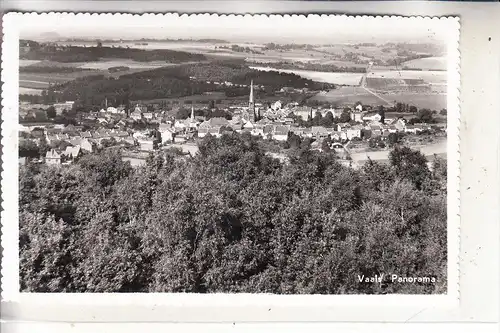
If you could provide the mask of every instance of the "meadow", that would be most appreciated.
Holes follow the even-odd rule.
[[[380,162],[388,162],[390,150],[386,150],[370,151],[363,151],[358,152],[352,151],[351,156],[352,160],[358,165],[362,165],[369,160]],[[446,159],[447,155],[447,140],[441,140],[441,141],[431,144],[420,146],[412,146],[411,148],[418,151],[429,159],[435,155],[437,155],[442,158]]]
[[[439,94],[431,93],[427,94],[409,93],[400,92],[392,94],[382,94],[381,96],[386,99],[391,101],[404,103],[415,106],[419,108],[425,108],[438,111],[444,109],[442,108],[447,108],[447,94]]]
[[[43,89],[28,88],[24,87],[19,87],[19,94],[36,95],[41,95],[43,90]]]
[[[412,60],[406,62],[402,64],[404,67],[420,69],[427,70],[445,70],[447,69],[446,58],[444,57],[431,57],[427,58],[424,58]]]
[[[324,72],[305,70],[297,70],[277,69],[269,67],[254,67],[250,67],[250,68],[262,71],[274,71],[286,73],[292,73],[300,76],[304,78],[310,79],[315,81],[328,83],[340,85],[346,85],[359,86],[363,73],[346,73]]]
[[[20,88],[28,88],[19,92],[22,94],[31,94],[31,89],[44,89],[48,88],[50,84],[59,84],[71,81],[80,78],[93,75],[104,75],[107,77],[117,77],[122,75],[131,74],[145,70],[168,66],[169,64],[157,61],[149,62],[139,62],[127,59],[104,59],[106,60],[85,63],[81,62],[73,63],[61,63],[50,61],[42,61],[20,60],[20,67],[35,66],[41,68],[67,68],[71,67],[85,69],[84,71],[66,72],[34,72],[24,71],[19,73],[19,84]],[[126,66],[130,68],[127,70],[111,73],[108,70],[110,67]],[[42,92],[34,92],[39,95]]]
[[[378,105],[389,106],[398,102],[409,104],[421,108],[428,108],[432,110],[440,110],[447,107],[447,98],[446,94],[427,93],[425,94],[400,92],[379,94],[380,98],[361,87],[356,87],[345,86],[326,92],[321,92],[310,98],[311,101],[329,102],[335,105],[351,105],[359,101],[363,104],[370,105]]]
[[[363,104],[370,105],[381,105],[388,106],[389,104],[376,96],[370,93],[365,89],[361,87],[349,86],[342,86],[337,89],[331,90],[327,92],[321,92],[310,98],[311,101],[327,102],[331,103],[335,105],[351,105],[359,101]]]
[[[376,78],[399,79],[421,79],[428,83],[447,83],[447,71],[427,71],[405,70],[376,70],[371,72],[367,74],[367,78]]]
[[[82,63],[77,63],[76,66],[80,68],[102,70],[107,71],[108,68],[121,66],[125,66],[131,69],[152,69],[161,67],[165,67],[173,64],[166,63],[163,61],[158,61],[142,62],[136,61],[129,59],[100,59],[102,60],[92,62]]]

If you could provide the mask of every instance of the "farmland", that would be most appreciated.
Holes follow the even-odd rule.
[[[295,74],[302,78],[318,82],[338,85],[336,90],[322,91],[309,99],[313,101],[329,102],[335,104],[351,104],[359,101],[365,104],[384,105],[389,106],[397,102],[438,110],[446,107],[447,72],[442,70],[445,60],[439,47],[415,44],[392,44],[376,45],[371,43],[359,44],[317,45],[291,45],[243,43],[235,44],[222,41],[151,41],[147,43],[128,42],[104,42],[105,50],[99,54],[118,54],[119,50],[124,50],[126,58],[112,58],[100,57],[96,60],[81,62],[58,62],[45,59],[47,55],[41,53],[45,60],[20,60],[20,65],[26,68],[20,74],[21,93],[36,94],[51,84],[59,84],[90,75],[102,75],[115,78],[141,72],[144,79],[151,73],[151,79],[157,76],[151,70],[158,70],[165,76],[193,76],[198,80],[223,81],[233,81],[239,84],[247,84],[250,79],[256,79],[255,74],[249,75],[238,69],[240,65],[219,67],[218,63],[233,59],[242,63],[246,61],[250,68],[263,72],[276,71],[285,74]],[[173,56],[181,55],[185,57],[183,65],[169,63],[152,57],[152,62],[144,54],[145,50]],[[55,68],[62,67],[80,69],[66,72],[29,72],[26,66],[46,67]],[[79,43],[67,43],[67,45],[80,46],[95,49],[95,42]],[[216,99],[226,100],[240,99],[242,92]],[[108,68],[124,66],[126,70],[110,73]],[[192,101],[214,99],[208,96],[193,96]],[[340,72],[321,65],[341,67],[346,72]],[[190,64],[190,59],[198,56],[206,59]],[[305,85],[312,91],[324,89],[317,85],[314,87]],[[270,84],[276,86],[267,79],[259,83],[266,86]],[[289,64],[292,68],[278,67],[279,63]],[[362,80],[363,76],[362,70],[367,68],[366,80]],[[172,104],[180,96],[173,96]],[[280,86],[287,86],[287,82],[281,82]]]
[[[262,71],[276,71],[286,73],[292,73],[298,75],[302,77],[316,81],[340,85],[351,85],[356,86],[360,84],[361,79],[363,75],[362,73],[344,73],[324,72],[305,70],[297,70],[277,69],[269,67],[257,67],[253,66],[249,68],[256,69]]]
[[[388,105],[390,104],[384,101],[372,94],[362,87],[350,86],[344,86],[337,89],[326,92],[321,92],[310,98],[311,101],[327,102],[331,103],[335,105],[351,105],[359,101],[363,104],[372,105]]]
[[[446,58],[444,57],[428,57],[430,58],[426,58],[411,60],[401,64],[405,67],[418,69],[429,70],[445,70],[447,69],[446,64]]]
[[[24,87],[19,87],[19,94],[36,95],[41,95],[43,89],[28,88]]]
[[[358,165],[362,165],[370,159],[374,161],[384,162],[389,160],[389,154],[390,150],[366,151],[360,151],[352,150],[351,157],[353,161]],[[443,158],[446,158],[447,146],[447,140],[445,139],[432,144],[412,146],[412,149],[419,150],[423,155],[428,156],[432,156],[437,155]]]
[[[351,105],[359,101],[363,104],[372,105],[381,105],[388,106],[397,102],[399,102],[414,105],[420,108],[428,108],[432,110],[440,110],[447,107],[447,99],[446,94],[427,93],[425,94],[401,92],[391,93],[379,93],[378,97],[362,87],[352,87],[347,86],[325,92],[321,92],[310,98],[311,101],[328,102],[337,105]]]
[[[150,69],[158,68],[162,65],[167,66],[169,65],[158,61],[152,62],[140,62],[124,59],[102,59],[104,60],[94,62],[84,63],[79,62],[75,63],[61,63],[50,61],[43,61],[21,60],[23,69],[19,75],[19,84],[21,88],[38,89],[44,89],[48,88],[49,84],[58,84],[68,82],[83,77],[97,75],[104,75],[107,77],[116,77],[123,75],[130,74]],[[125,66],[130,69],[112,73],[108,71],[110,67]],[[30,72],[29,68],[36,65],[36,69],[45,68],[50,68],[50,71],[45,72],[41,71],[34,71]],[[64,70],[69,68],[82,69],[81,71],[67,72]],[[25,93],[29,94],[31,90],[25,90]],[[56,70],[60,68],[60,73]]]
[[[416,44],[386,44],[382,45],[372,44],[299,45],[289,45],[249,43],[232,43],[225,41],[185,41],[150,41],[146,43],[136,43],[132,41],[122,42],[116,41],[103,43],[105,47],[120,48],[130,48],[146,50],[171,50],[180,51],[203,55],[208,59],[221,58],[237,58],[246,59],[254,62],[271,63],[281,61],[291,61],[312,62],[322,64],[334,64],[340,66],[353,66],[366,67],[370,61],[378,65],[391,66],[395,63],[404,63],[414,69],[413,64],[409,62],[412,58],[438,56],[443,53],[442,47],[438,45]],[[72,46],[83,46],[90,47],[95,45],[95,41],[73,43],[63,43]],[[432,67],[428,69],[442,69]]]
[[[377,70],[369,72],[366,78],[375,78],[398,79],[417,79],[422,80],[428,83],[440,83],[438,84],[446,83],[447,79],[447,71],[423,71],[401,70]]]

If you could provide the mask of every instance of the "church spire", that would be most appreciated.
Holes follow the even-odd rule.
[[[254,102],[253,89],[253,80],[251,80],[250,92],[249,99],[249,106],[252,107],[253,107]]]
[[[253,121],[257,121],[257,116],[255,112],[254,98],[253,81],[252,79],[251,82],[249,99],[249,114],[250,112],[252,113]]]
[[[194,121],[194,106],[192,106],[191,114],[190,117],[191,121]]]

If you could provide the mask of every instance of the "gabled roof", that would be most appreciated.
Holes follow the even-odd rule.
[[[65,155],[73,157],[73,158],[78,157],[79,154],[81,149],[79,145],[73,147],[70,146],[66,147],[64,154]]]
[[[228,125],[229,123],[229,122],[226,118],[218,117],[214,117],[216,118],[211,118],[208,120],[209,124],[213,127],[217,126],[221,126]]]
[[[221,131],[221,127],[213,127],[209,129],[208,132],[208,133],[213,134],[219,134]]]
[[[53,159],[57,158],[61,158],[61,155],[57,153],[58,152],[54,149],[52,149],[46,153],[46,158]]]
[[[70,140],[70,143],[74,146],[80,145],[84,140],[85,139],[79,138],[74,138]]]
[[[292,111],[293,112],[308,112],[312,111],[312,107],[306,106],[299,106],[295,107]]]
[[[249,129],[254,128],[254,124],[250,121],[246,122],[243,126],[243,128],[245,128]]]
[[[311,132],[314,134],[321,134],[319,133],[325,134],[327,133],[327,129],[325,127],[321,126],[312,126],[311,128]]]

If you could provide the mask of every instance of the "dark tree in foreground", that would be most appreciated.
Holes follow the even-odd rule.
[[[150,155],[146,165],[134,169],[114,151],[84,156],[72,165],[57,169],[29,164],[20,168],[20,279],[22,291],[40,292],[265,292],[285,294],[390,293],[441,293],[446,291],[446,192],[442,185],[446,183],[446,164],[437,157],[431,172],[426,167],[424,156],[407,148],[396,148],[391,154],[391,166],[371,161],[358,171],[338,164],[334,153],[309,151],[310,141],[300,142],[290,138],[290,163],[283,163],[266,155],[259,140],[251,136],[232,133],[217,139],[208,135],[200,145],[200,153],[192,158],[180,158],[175,151]],[[382,272],[411,276],[435,276],[439,281],[434,284],[367,284],[357,282],[357,274],[368,276]]]

